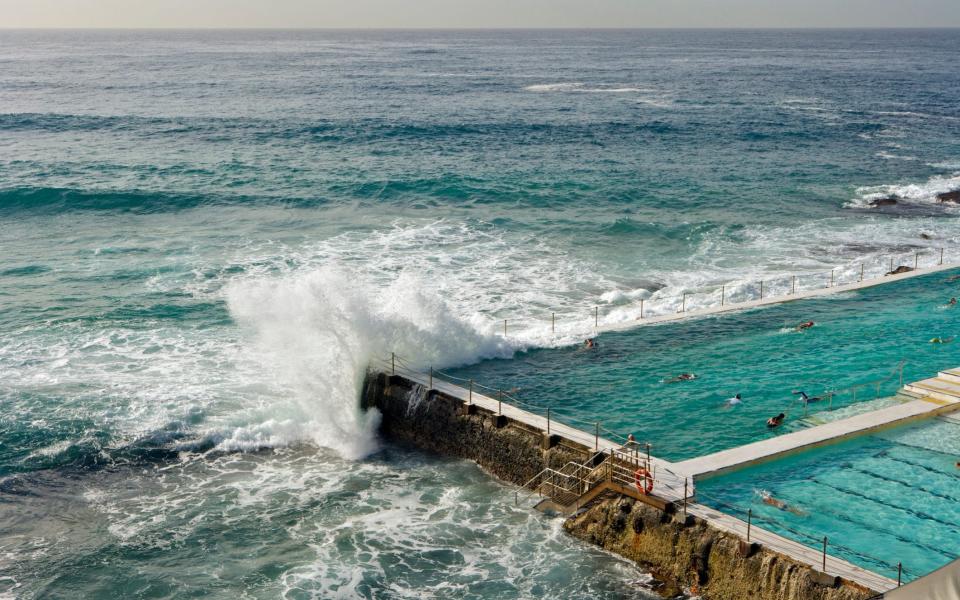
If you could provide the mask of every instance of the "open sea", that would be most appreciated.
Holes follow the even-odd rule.
[[[839,267],[849,277],[861,263],[944,248],[960,259],[960,205],[939,204],[935,195],[960,189],[960,30],[691,31],[0,31],[0,598],[651,598],[649,578],[640,568],[565,536],[558,521],[512,505],[514,491],[471,464],[428,456],[377,439],[377,415],[358,411],[358,394],[369,362],[396,352],[421,366],[456,367],[582,342],[594,325],[634,319],[640,300],[668,302],[690,292]],[[551,312],[563,326],[564,336],[549,335]],[[895,198],[893,206],[870,207],[879,198]]]

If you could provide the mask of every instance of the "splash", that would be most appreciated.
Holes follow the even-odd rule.
[[[225,290],[229,309],[235,320],[254,334],[255,351],[267,375],[284,389],[286,398],[264,412],[262,425],[239,429],[226,445],[273,444],[305,439],[339,451],[344,457],[359,458],[375,450],[376,412],[361,412],[357,402],[368,365],[394,352],[410,359],[413,368],[462,364],[482,358],[511,355],[514,349],[504,339],[455,314],[440,296],[430,292],[430,284],[407,272],[384,286],[363,282],[357,274],[338,266],[326,266],[311,270],[277,277],[263,277],[232,282]]]

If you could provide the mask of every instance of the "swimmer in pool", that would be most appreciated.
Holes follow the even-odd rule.
[[[815,321],[808,321],[799,324],[795,328],[796,331],[803,331],[811,328],[815,325]]]
[[[806,516],[807,513],[795,507],[791,506],[785,502],[772,496],[769,491],[761,491],[760,494],[763,503],[774,507],[781,510],[786,511],[799,516]]]
[[[740,393],[737,393],[735,396],[727,400],[725,404],[729,407],[732,407],[741,404],[743,400]]]
[[[691,381],[697,379],[697,375],[693,373],[682,373],[674,377],[664,380],[664,383],[675,383],[685,381]]]
[[[786,417],[785,413],[781,413],[776,416],[772,417],[767,420],[766,424],[768,428],[776,428],[782,424]]]
[[[938,336],[930,339],[929,342],[935,344],[946,344],[952,342],[954,339],[954,337],[943,338]]]
[[[596,341],[592,338],[588,338],[585,342],[584,347],[588,349],[593,349],[598,347],[598,345]]]
[[[802,400],[806,403],[822,401],[822,397],[809,397],[804,391],[800,390],[798,391],[794,391],[793,394],[800,395]]]

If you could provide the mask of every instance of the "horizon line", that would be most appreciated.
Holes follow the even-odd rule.
[[[105,26],[31,26],[13,27],[0,25],[0,31],[254,31],[644,31],[667,30],[710,31],[789,30],[830,31],[855,30],[960,30],[960,25],[875,26],[867,25],[829,26],[655,26],[620,27],[590,26],[585,27],[565,26],[516,26],[470,27],[449,26],[437,27],[430,26],[420,27],[337,26],[321,27],[283,26],[124,26],[117,27]]]

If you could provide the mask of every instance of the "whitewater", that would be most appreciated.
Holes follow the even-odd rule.
[[[960,246],[960,212],[936,195],[960,189],[960,119],[954,31],[674,32],[69,32],[0,32],[0,566],[0,597],[176,597],[203,592],[217,597],[374,598],[651,597],[652,581],[641,569],[565,537],[557,522],[512,506],[512,491],[468,464],[425,456],[377,439],[378,414],[361,412],[357,399],[368,365],[396,353],[420,368],[461,366],[538,348],[579,343],[593,331],[595,309],[601,325],[633,321],[642,299],[652,310],[673,311],[683,294],[726,285],[735,299],[758,280],[831,271],[854,277],[861,263]],[[873,208],[870,201],[892,196],[897,204]]]

